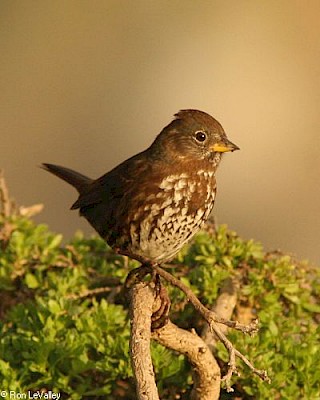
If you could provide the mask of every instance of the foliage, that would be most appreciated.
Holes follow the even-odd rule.
[[[87,239],[78,234],[70,243],[63,245],[61,236],[50,232],[44,225],[37,225],[27,218],[18,215],[0,219],[0,389],[24,392],[28,390],[51,390],[61,393],[64,399],[134,399],[129,354],[129,323],[122,285],[129,270],[139,264],[124,257],[114,255],[101,239],[96,237]],[[200,233],[188,248],[182,251],[172,263],[173,272],[191,286],[204,304],[213,305],[224,280],[232,276],[242,283],[234,317],[243,322],[258,317],[261,325],[259,333],[252,338],[237,332],[230,332],[229,336],[237,348],[260,368],[267,369],[272,381],[270,385],[262,382],[238,361],[241,376],[232,378],[238,399],[320,399],[320,330],[318,326],[320,317],[320,270],[305,263],[300,263],[288,256],[278,253],[266,254],[259,243],[243,240],[222,225],[214,235],[206,232]],[[192,383],[191,368],[184,358],[158,345],[154,345],[152,351],[159,387],[163,398],[187,398]],[[169,288],[174,302],[171,316],[181,326],[187,328],[195,327],[200,332],[203,322],[186,302],[183,294],[175,288]],[[216,353],[221,363],[227,360],[226,350],[219,345]],[[224,392],[221,398],[229,398]]]

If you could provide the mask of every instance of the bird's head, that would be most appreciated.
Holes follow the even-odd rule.
[[[187,109],[189,110],[182,110],[175,114],[175,119],[161,131],[151,146],[152,152],[157,158],[160,157],[164,160],[173,161],[183,160],[186,161],[207,160],[217,165],[221,158],[221,153],[239,150],[238,146],[229,141],[220,123],[207,113],[197,110]]]

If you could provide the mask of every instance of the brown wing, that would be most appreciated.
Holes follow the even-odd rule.
[[[137,196],[139,191],[139,183],[146,178],[147,173],[150,168],[150,163],[143,152],[125,161],[109,172],[87,185],[81,193],[77,201],[73,204],[72,209],[80,209],[80,214],[84,216],[99,234],[107,240],[111,236],[116,236],[123,234],[124,226],[127,222],[127,215],[130,204]]]

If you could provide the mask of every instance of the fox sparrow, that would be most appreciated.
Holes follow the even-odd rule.
[[[198,230],[207,219],[213,207],[216,190],[215,172],[221,159],[222,153],[239,149],[229,141],[220,123],[206,113],[196,110],[181,110],[175,116],[174,120],[161,131],[149,148],[125,161],[98,179],[94,180],[70,169],[50,164],[43,164],[43,168],[56,175],[76,188],[80,196],[71,208],[80,210],[80,215],[84,216],[93,227],[117,253],[123,254],[147,264],[159,264],[169,261]]]

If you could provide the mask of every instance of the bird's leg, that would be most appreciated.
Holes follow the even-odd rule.
[[[154,312],[152,315],[152,330],[158,329],[163,326],[168,322],[168,316],[170,308],[171,302],[166,289],[161,283],[160,277],[156,271],[150,263],[144,263],[139,267],[129,272],[124,285],[125,289],[130,289],[134,285],[143,281],[146,275],[150,274],[151,276],[149,284],[152,284],[154,288],[155,298],[154,308]]]
[[[170,309],[171,303],[167,290],[161,283],[160,275],[156,274],[154,282],[155,284],[155,294],[156,294],[153,313],[151,318],[152,320],[152,324],[151,326],[153,331],[162,327],[168,323],[169,317],[168,317]]]

